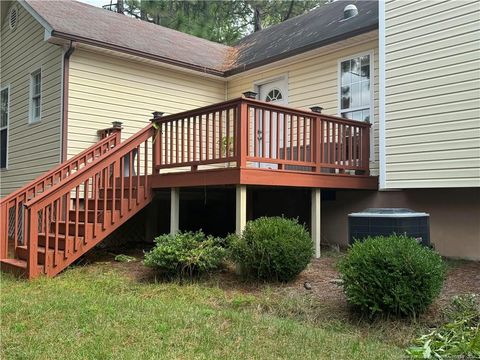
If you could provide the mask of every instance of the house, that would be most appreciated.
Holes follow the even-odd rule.
[[[42,272],[53,275],[140,213],[154,226],[148,233],[216,225],[226,231],[241,231],[248,218],[277,213],[298,217],[309,225],[320,257],[320,242],[347,245],[347,213],[370,207],[407,207],[431,213],[431,237],[435,247],[445,256],[480,259],[480,193],[479,10],[474,1],[356,2],[353,10],[343,11],[350,2],[337,1],[248,36],[232,48],[74,1],[48,2],[30,0],[1,3],[2,201],[0,252],[3,268],[35,276]]]

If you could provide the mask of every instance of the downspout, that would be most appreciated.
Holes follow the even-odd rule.
[[[69,47],[64,54],[63,61],[63,78],[62,109],[62,142],[61,147],[62,157],[61,155],[62,162],[66,161],[67,157],[67,151],[68,129],[68,107],[69,85],[69,64],[70,58],[74,51],[77,44],[73,41],[70,41]]]

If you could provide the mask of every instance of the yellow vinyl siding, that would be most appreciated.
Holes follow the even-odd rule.
[[[386,84],[385,132],[386,140],[386,188],[467,187],[480,186],[480,19],[479,2],[472,0],[422,1],[400,6],[406,2],[397,0],[386,3]]]
[[[240,96],[242,92],[253,89],[254,83],[284,75],[288,76],[288,106],[306,109],[317,104],[324,108],[323,113],[331,115],[339,115],[338,74],[338,60],[345,58],[352,57],[358,54],[373,51],[374,71],[373,77],[374,85],[374,104],[370,105],[374,107],[373,132],[374,155],[370,164],[371,174],[378,175],[378,64],[378,39],[355,44],[355,37],[344,42],[338,42],[329,54],[318,50],[318,54],[293,60],[272,70],[253,70],[246,75],[241,74],[228,81],[228,98],[234,98]]]
[[[16,3],[19,12],[17,26],[14,31],[9,30],[8,22],[3,22],[1,30],[1,87],[10,85],[10,96],[8,146],[8,169],[1,170],[1,196],[7,195],[50,169],[59,163],[61,148],[61,91],[62,69],[62,47],[47,43],[44,39],[44,29],[21,5]],[[40,68],[42,69],[41,116],[41,122],[32,125],[28,125],[30,86],[30,73]]]
[[[188,74],[145,62],[138,61],[104,53],[96,52],[89,49],[79,48],[74,52],[70,62],[69,87],[68,153],[69,158],[97,141],[97,130],[111,126],[111,121],[122,121],[124,129],[122,135],[123,140],[147,125],[153,111],[160,111],[171,114],[223,101],[225,97],[225,81],[207,78],[201,75]]]

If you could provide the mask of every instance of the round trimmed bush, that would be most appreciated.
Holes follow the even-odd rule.
[[[362,242],[358,241],[354,243],[345,256],[339,263],[339,268],[343,282],[344,291],[349,303],[371,317],[378,314],[390,314],[402,316],[413,316],[424,311],[440,293],[445,275],[445,265],[440,255],[434,251],[419,244],[415,239],[404,236],[394,235],[386,237],[381,236],[367,239]]]
[[[226,254],[222,239],[207,236],[201,231],[195,232],[181,232],[174,235],[161,235],[155,239],[156,246],[149,252],[145,253],[144,264],[161,271],[168,276],[187,276],[192,277],[218,268],[225,258]]]
[[[292,279],[305,269],[313,256],[313,243],[308,232],[297,220],[280,217],[264,217],[248,222],[241,236],[232,235],[230,239],[230,249],[233,259],[240,267],[245,275],[264,280],[277,281],[288,281]]]

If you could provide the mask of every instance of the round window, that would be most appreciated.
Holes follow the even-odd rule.
[[[16,28],[18,20],[18,10],[16,6],[14,6],[10,9],[9,14],[9,27],[12,31],[13,30]]]
[[[270,90],[266,97],[265,101],[268,102],[282,100],[283,98],[282,92],[278,89],[275,88],[275,89]]]

